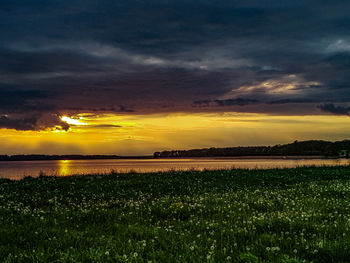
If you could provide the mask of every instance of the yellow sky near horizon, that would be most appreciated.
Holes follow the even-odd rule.
[[[239,113],[206,113],[188,114],[184,113],[168,114],[140,115],[92,114],[87,113],[61,117],[62,120],[70,124],[70,130],[20,131],[5,129],[0,129],[0,137],[1,143],[0,154],[106,154],[129,155],[149,155],[156,151],[171,149],[187,149],[196,148],[259,145],[272,145],[280,143],[287,143],[297,140],[319,139],[328,140],[340,140],[348,138],[350,124],[348,116],[323,115],[291,116],[274,116],[263,114]]]

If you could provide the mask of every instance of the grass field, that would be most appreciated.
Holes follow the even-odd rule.
[[[0,262],[350,262],[350,167],[305,167],[293,169],[209,171],[172,172],[145,174],[119,174],[78,176],[62,178],[52,177],[26,178],[20,181],[0,180]]]

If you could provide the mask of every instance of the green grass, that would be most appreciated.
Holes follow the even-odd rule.
[[[205,171],[174,172],[143,174],[119,174],[78,176],[63,178],[52,177],[26,178],[20,181],[0,180],[0,262],[328,262],[350,262],[350,167],[307,167],[292,169]]]

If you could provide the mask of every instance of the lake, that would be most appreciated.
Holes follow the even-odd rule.
[[[312,165],[320,166],[325,165],[350,165],[350,159],[296,159],[246,158],[188,158],[186,159],[126,159],[92,160],[59,160],[37,161],[20,161],[0,162],[0,178],[20,179],[26,176],[36,177],[42,174],[46,175],[65,176],[82,174],[103,173],[110,173],[111,171],[120,172],[128,172],[132,171],[139,172],[144,172],[167,171],[171,169],[176,170],[185,170],[194,169],[198,170],[209,169],[219,169],[242,168],[254,169],[275,168],[291,168],[299,166]]]

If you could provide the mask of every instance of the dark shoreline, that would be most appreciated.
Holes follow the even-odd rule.
[[[0,155],[0,162],[11,161],[40,161],[63,160],[118,160],[122,159],[124,160],[147,159],[162,160],[167,159],[171,159],[175,160],[180,159],[219,159],[223,160],[228,159],[235,159],[233,160],[246,159],[293,159],[339,159],[339,156],[320,156],[316,155],[304,156],[300,155],[290,156],[212,156],[194,157],[196,156],[188,157],[164,157],[142,156],[127,156],[105,155],[20,155],[8,156]]]
[[[31,155],[14,155],[10,156],[4,155],[0,155],[0,162],[3,161],[38,161],[59,160],[98,160],[119,159],[153,159],[153,156],[129,156],[107,155],[38,155],[35,154]]]

